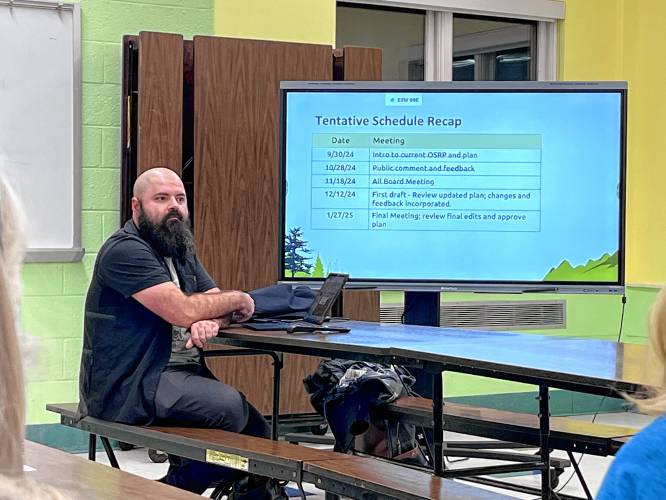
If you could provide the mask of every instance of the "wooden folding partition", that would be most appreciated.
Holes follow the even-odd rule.
[[[122,224],[131,217],[130,201],[132,196],[132,187],[136,177],[149,168],[162,165],[182,175],[183,113],[183,89],[184,43],[182,35],[152,32],[142,32],[137,36],[123,36],[123,76],[121,146],[121,186],[120,207]]]
[[[154,165],[163,165],[182,173],[188,187],[188,176],[193,176],[192,199],[193,223],[199,258],[221,288],[248,290],[274,284],[277,278],[278,247],[279,85],[280,80],[329,80],[333,78],[334,54],[330,46],[201,36],[184,42],[179,35],[143,32],[137,37],[125,37],[125,75],[123,81],[123,180],[122,207],[127,217],[132,184],[137,174]],[[261,357],[209,359],[208,365],[219,379],[238,388],[263,412],[270,413],[272,371],[269,360]],[[320,359],[287,354],[283,371],[281,413],[309,413],[312,409],[303,390],[302,379],[316,368]],[[347,48],[335,57],[345,79],[381,79],[381,53],[378,49]],[[379,320],[379,296],[377,292],[351,291],[344,293],[343,314],[354,319]]]
[[[340,62],[339,66],[341,70],[340,74],[335,78],[347,81],[378,81],[382,79],[382,53],[381,49],[377,49],[358,47],[345,47],[342,49],[335,49],[334,54],[335,59]]]
[[[195,222],[198,253],[201,260],[221,288],[249,290],[274,284],[277,278],[278,222],[279,108],[279,81],[284,80],[330,80],[332,75],[331,48],[326,46],[279,42],[229,39],[216,37],[194,37],[195,68]],[[263,357],[219,358],[208,362],[210,369],[222,380],[238,388],[264,413],[270,410],[272,373],[269,360]],[[283,413],[311,412],[312,408],[303,393],[302,378],[316,368],[319,359],[303,356],[286,355],[280,406]]]
[[[139,38],[139,94],[140,98],[138,106],[138,158],[137,165],[139,174],[154,166],[165,166],[181,174],[182,139],[183,73],[183,36],[163,33],[141,32]]]

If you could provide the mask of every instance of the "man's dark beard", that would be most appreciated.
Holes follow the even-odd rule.
[[[139,216],[139,224],[138,228],[140,236],[145,240],[162,256],[167,257],[175,258],[182,262],[195,254],[195,246],[192,231],[191,231],[189,219],[183,219],[180,213],[176,210],[172,210],[167,213],[159,223],[154,223],[147,219],[142,207],[141,206]],[[177,221],[167,221],[172,217],[178,217]]]

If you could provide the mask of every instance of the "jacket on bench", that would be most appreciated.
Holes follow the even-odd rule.
[[[370,412],[372,407],[390,402],[407,393],[414,380],[410,373],[401,366],[389,366],[368,362],[333,359],[322,362],[314,373],[306,377],[303,382],[313,407],[319,414],[325,417],[336,439],[335,451],[347,452],[352,446],[354,437],[365,432],[370,427]]]

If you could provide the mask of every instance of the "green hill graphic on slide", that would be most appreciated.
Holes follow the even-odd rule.
[[[545,276],[544,281],[616,281],[618,277],[618,253],[611,254],[605,253],[599,258],[595,260],[591,259],[586,264],[573,267],[568,260],[564,260],[559,266],[552,268]]]

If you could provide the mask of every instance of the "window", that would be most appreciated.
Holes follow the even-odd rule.
[[[382,48],[382,80],[424,80],[424,58],[425,12],[400,9],[379,8],[338,3],[337,7],[336,40],[336,47],[355,46]]]
[[[476,61],[473,56],[461,56],[455,57],[454,55],[452,67],[453,79],[455,81],[475,81],[475,67]]]
[[[453,49],[452,80],[536,80],[536,66],[534,57],[536,42],[536,23],[510,20],[498,18],[493,19],[469,16],[453,15]]]
[[[490,8],[496,6],[497,11],[484,11],[477,0],[411,0],[407,3],[415,5],[414,9],[395,8],[396,0],[371,0],[373,5],[363,4],[364,0],[349,0],[337,3],[336,47],[351,46],[377,47],[383,50],[383,80],[554,80],[556,75],[556,20],[564,18],[564,4],[547,0],[532,0],[528,3],[518,0],[506,0],[486,3]]]

